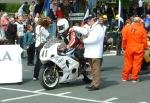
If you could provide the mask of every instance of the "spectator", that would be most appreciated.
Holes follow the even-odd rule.
[[[27,22],[26,24],[28,25],[32,25],[33,30],[33,34],[35,30],[35,24],[34,17],[32,15],[28,15]]]
[[[63,13],[65,18],[68,18],[68,14],[69,14],[71,9],[70,6],[70,2],[67,0],[65,0],[64,3],[64,8],[62,8]]]
[[[18,12],[17,16],[23,16],[24,12],[23,8],[24,4],[22,4],[19,8],[17,14]]]
[[[57,8],[58,7],[54,0],[51,0],[50,8],[53,12],[55,16]],[[60,5],[60,7],[61,7],[61,6]]]
[[[10,18],[9,21],[8,28],[6,33],[6,37],[11,44],[15,44],[15,40],[17,39],[17,25],[15,23],[15,19],[14,18]]]
[[[53,11],[53,9],[50,9],[48,17],[49,16],[52,20],[56,20],[56,17]]]
[[[87,4],[88,2],[88,7],[90,11],[90,13],[94,13],[92,11],[95,4],[96,4],[96,0],[86,0],[88,1]]]
[[[78,4],[77,4],[76,0],[73,0],[72,4],[71,5],[71,12],[73,13],[77,13],[79,10]]]
[[[52,24],[50,25],[48,30],[50,33],[52,38],[55,38],[56,36],[56,24],[57,20],[56,22],[57,16],[55,16],[57,9],[58,8],[57,5],[56,5],[54,0],[52,0],[50,6],[50,11],[49,16],[52,20]],[[62,14],[63,16],[63,13]]]
[[[30,13],[29,8],[28,2],[24,2],[24,4],[23,8],[22,8],[25,14],[29,14]]]
[[[6,12],[2,15],[1,19],[1,23],[2,29],[4,32],[4,34],[7,30],[7,29],[9,22],[8,18],[8,14]]]
[[[3,10],[0,10],[0,18],[3,14]]]
[[[56,15],[57,19],[59,19],[63,18],[64,15],[63,14],[61,7],[58,6],[56,11]]]
[[[107,10],[106,14],[107,12],[107,17],[109,25],[110,27],[112,24],[112,20],[114,17],[114,10],[109,4],[108,6]]]
[[[24,46],[26,47],[27,51],[27,65],[32,66],[30,65],[34,65],[34,61],[35,49],[35,41],[33,33],[32,34],[33,29],[32,25],[28,24],[30,25],[27,25],[27,31],[24,36]]]
[[[104,24],[104,20],[103,16],[100,16],[98,20],[99,20],[99,23],[100,25],[103,29],[103,33],[105,36],[106,32],[106,26]],[[100,64],[102,65],[103,58],[102,60],[101,58],[101,63]]]
[[[28,17],[26,21],[27,21],[26,24],[29,25],[29,24],[33,26],[34,24],[34,20],[32,15],[28,15]]]
[[[41,2],[42,3],[39,3],[35,5],[34,14],[40,13],[39,14],[41,13],[43,8],[44,2],[43,3],[42,0],[41,0]]]
[[[35,24],[37,24],[40,17],[40,14],[38,13],[36,13],[36,15],[34,19]]]
[[[36,4],[35,1],[32,1],[32,3],[29,8],[30,12],[30,16],[31,14],[34,18],[35,15],[34,12]]]
[[[137,8],[137,14],[140,18],[142,16],[144,11],[143,4],[143,0],[139,0],[138,4],[139,4]]]
[[[28,5],[29,7],[28,2],[25,2],[19,7],[18,12],[18,16],[23,16],[25,14],[29,14],[29,9]]]
[[[150,2],[146,7],[146,14],[149,14],[150,16]]]
[[[57,3],[57,7],[61,7],[61,8],[64,13],[64,5],[63,0],[58,0]],[[66,9],[65,8],[65,10],[66,10]]]
[[[132,74],[131,78],[133,83],[137,82],[139,79],[139,74],[140,70],[144,55],[144,49],[147,48],[147,36],[146,31],[142,25],[141,27],[141,19],[138,17],[134,17],[133,22],[133,24],[132,24],[122,32],[123,37],[122,40],[122,47],[125,51],[124,58],[124,65],[122,75],[122,81],[126,81],[129,80],[129,75]]]
[[[23,18],[22,16],[19,16],[17,20],[18,21],[14,23],[17,25],[17,44],[19,44],[22,49],[23,47],[23,41],[24,31]],[[23,56],[22,55],[22,57],[23,57]]]
[[[55,14],[56,14],[57,6],[56,6],[54,1],[52,0],[50,4],[50,8],[49,15],[48,16],[53,20],[55,20],[56,19]]]
[[[144,21],[144,26],[145,28],[149,33],[150,29],[150,15],[146,15],[146,17]]]
[[[46,42],[47,37],[49,37],[50,36],[48,30],[47,30],[49,26],[51,23],[51,19],[47,17],[42,17],[44,18],[40,18],[38,22],[38,24],[35,29],[36,37],[35,45],[36,51],[36,63],[34,69],[33,81],[34,80],[38,80],[39,72],[42,64],[41,63],[40,59],[39,58],[39,54],[41,49],[44,42]]]

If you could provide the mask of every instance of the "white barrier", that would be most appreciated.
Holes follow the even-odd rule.
[[[23,50],[22,49],[19,45],[0,45],[0,84],[3,83],[17,83],[22,82],[22,67],[21,54]]]

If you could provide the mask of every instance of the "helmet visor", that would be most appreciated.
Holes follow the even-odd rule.
[[[59,26],[57,27],[58,29],[58,31],[64,30],[64,25]]]

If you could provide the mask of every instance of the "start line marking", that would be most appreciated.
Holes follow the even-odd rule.
[[[19,97],[14,98],[6,99],[1,100],[1,102],[5,102],[21,99],[27,98],[43,95],[45,95],[58,97],[72,99],[82,101],[92,102],[97,103],[115,103],[111,101],[115,100],[119,98],[110,98],[103,101],[90,99],[75,97],[69,96],[65,96],[65,94],[68,94],[72,92],[67,92],[55,94],[50,93],[40,92],[38,90],[34,91],[27,90],[19,89],[10,88],[0,87],[0,89],[7,90],[16,91],[30,93],[36,93],[33,95],[31,95]]]

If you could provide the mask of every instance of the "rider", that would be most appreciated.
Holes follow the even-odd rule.
[[[79,34],[78,36],[75,32],[69,32],[69,22],[64,18],[59,20],[58,20],[57,24],[57,28],[59,35],[61,38],[61,39],[65,40],[64,41],[67,45],[67,49],[72,48],[76,46],[78,46],[78,48],[82,48],[83,46],[83,44],[80,40]]]
[[[77,49],[75,49],[75,53],[74,55],[78,58],[81,65],[80,64],[80,68],[84,68],[81,66],[85,65],[82,63],[86,63],[83,61],[85,60],[83,56],[84,51],[83,44],[80,40],[80,35],[77,33],[73,31],[71,32],[69,32],[69,23],[67,19],[63,18],[57,21],[57,28],[59,35],[64,42],[66,43],[67,47],[66,49],[75,48]],[[92,81],[88,79],[85,73],[83,73],[84,79],[82,80],[86,82],[84,83],[89,83]]]

